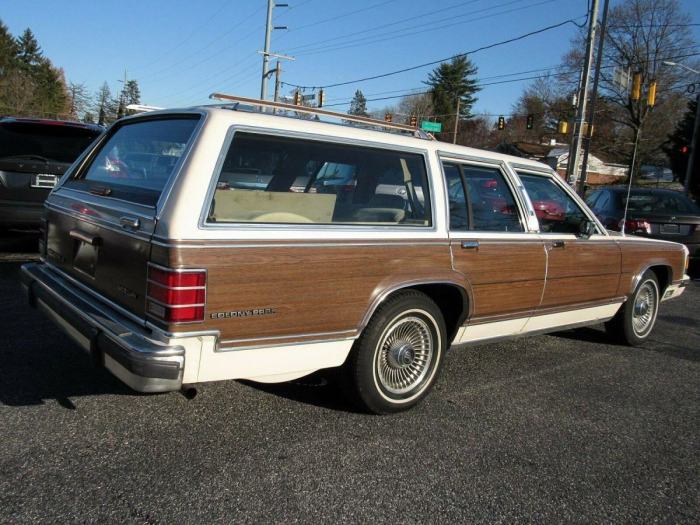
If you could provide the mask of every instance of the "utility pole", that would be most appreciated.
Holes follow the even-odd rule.
[[[457,99],[456,109],[455,122],[453,134],[453,144],[456,144],[459,123],[460,111],[460,107],[461,97],[458,96]]]
[[[698,141],[700,137],[700,91],[696,97],[696,111],[693,130],[692,141],[691,139],[690,149],[684,184],[684,191],[687,196],[690,190],[690,183],[694,170],[694,165],[697,160]]]
[[[280,83],[282,69],[281,71],[281,65],[280,60],[277,60],[275,70],[275,83],[274,100],[275,102],[279,101]]]
[[[585,131],[585,135],[583,145],[583,157],[581,167],[581,175],[578,184],[577,192],[582,196],[585,194],[585,186],[587,175],[587,167],[591,144],[594,120],[595,120],[595,107],[597,98],[599,82],[602,64],[607,19],[609,4],[609,0],[605,0],[603,9],[596,63],[596,68],[594,78],[589,112],[587,120],[588,124]]]
[[[567,175],[570,183],[574,183],[578,180],[579,158],[579,153],[581,148],[582,136],[586,115],[587,100],[588,96],[591,65],[592,60],[597,27],[597,19],[599,0],[592,0],[591,5],[591,9],[588,15],[589,19],[589,24],[586,50],[581,87],[578,100],[579,104],[575,122],[574,123],[572,148],[569,153],[567,169]]]
[[[271,33],[273,29],[287,29],[287,26],[273,26],[272,21],[273,7],[288,7],[288,4],[275,4],[275,0],[268,0],[267,16],[266,25],[264,46],[264,50],[262,51],[263,59],[261,86],[261,99],[265,100],[267,96],[267,83],[272,71],[268,70],[269,63],[269,59],[271,55],[270,50]]]

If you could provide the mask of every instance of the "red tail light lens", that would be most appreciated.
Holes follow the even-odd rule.
[[[651,226],[649,222],[645,220],[641,219],[631,219],[624,221],[624,232],[632,234],[642,233],[647,234],[651,234]],[[620,224],[620,228],[622,228],[623,222],[621,219]]]
[[[149,315],[167,323],[200,322],[204,320],[204,313],[206,297],[206,270],[172,269],[149,264],[147,301],[146,310]]]

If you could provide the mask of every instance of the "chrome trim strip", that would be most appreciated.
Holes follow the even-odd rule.
[[[152,266],[167,272],[176,273],[205,273],[205,280],[208,275],[208,272],[206,268],[176,268],[168,267],[149,261],[146,266]]]
[[[153,331],[153,333],[158,335],[163,341],[172,338],[204,337],[213,337],[218,339],[220,332],[219,330],[205,330],[181,332],[170,332],[157,325],[154,324],[147,319],[145,325],[145,326]]]
[[[254,126],[243,124],[233,124],[227,131],[223,146],[216,163],[205,198],[197,225],[199,229],[210,230],[227,230],[248,229],[279,230],[296,229],[302,231],[316,230],[323,226],[334,230],[341,226],[349,227],[359,231],[365,231],[374,229],[384,232],[391,231],[404,232],[408,231],[437,232],[434,180],[431,170],[429,149],[396,145],[390,145],[380,142],[310,133]],[[357,226],[350,224],[343,225],[339,224],[299,224],[231,223],[219,224],[207,222],[208,213],[225,158],[228,152],[236,132],[245,132],[263,135],[310,140],[321,142],[372,148],[387,151],[396,151],[417,154],[423,157],[430,200],[431,225],[427,226],[405,226],[387,225],[386,227],[374,225],[370,226]]]
[[[350,338],[332,339],[310,340],[301,342],[280,344],[280,343],[265,344],[236,347],[219,347],[214,350],[220,353],[227,352],[249,350],[285,346],[297,346],[318,343],[323,343],[349,341],[354,340],[354,337],[348,337]]]
[[[206,285],[200,286],[188,286],[180,287],[168,286],[157,282],[147,278],[147,283],[152,284],[156,286],[170,290],[195,290],[206,289]]]
[[[148,302],[152,302],[158,305],[162,306],[166,308],[177,308],[198,307],[202,307],[206,306],[206,303],[201,303],[183,304],[173,305],[167,304],[157,300],[152,297],[147,295],[145,300]],[[147,315],[152,315],[150,316],[156,317],[155,315],[147,311]],[[176,324],[175,322],[171,324]],[[198,321],[201,322],[203,321]]]
[[[230,344],[251,342],[260,341],[292,339],[311,337],[316,337],[330,335],[352,334],[355,336],[358,334],[357,330],[342,330],[338,331],[309,333],[278,336],[274,336],[254,338],[236,339],[230,339],[220,340],[220,344]]]
[[[351,241],[345,242],[340,241],[311,243],[306,242],[294,243],[278,243],[271,241],[266,244],[245,243],[237,244],[181,244],[170,242],[162,242],[154,240],[151,242],[155,245],[168,248],[185,248],[189,249],[210,248],[294,248],[298,247],[302,248],[329,247],[362,246],[375,246],[379,247],[394,246],[422,246],[426,245],[435,246],[449,246],[449,240],[445,240],[420,242],[410,242],[406,241],[392,242],[389,240],[380,240],[376,242],[355,242]]]

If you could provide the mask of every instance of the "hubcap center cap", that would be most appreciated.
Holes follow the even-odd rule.
[[[649,310],[650,306],[648,301],[646,300],[642,300],[635,305],[635,314],[639,316],[642,316],[646,314]]]
[[[387,357],[390,365],[395,368],[404,368],[412,364],[415,356],[415,352],[412,346],[407,343],[396,346],[390,350]]]

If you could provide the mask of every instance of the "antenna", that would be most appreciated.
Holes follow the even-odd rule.
[[[637,146],[639,138],[639,129],[635,134],[635,138],[633,154],[632,161],[630,168],[629,178],[628,183],[627,194],[625,202],[624,212],[622,220],[621,232],[624,236],[625,234],[629,201],[631,190],[632,183],[634,172],[634,167],[636,162]]]

